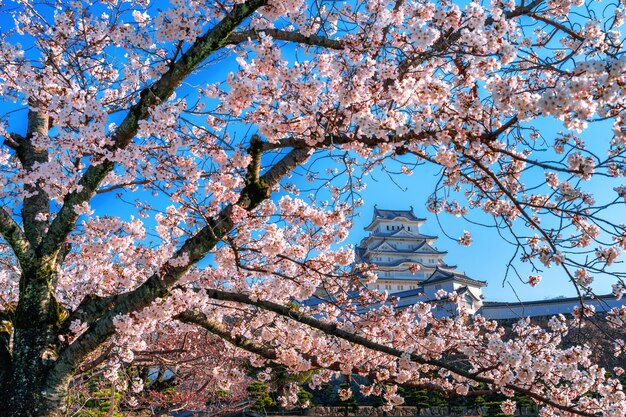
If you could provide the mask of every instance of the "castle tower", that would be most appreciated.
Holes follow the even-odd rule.
[[[438,237],[422,234],[420,228],[426,219],[417,217],[412,210],[388,210],[375,207],[372,220],[365,230],[370,232],[356,248],[357,261],[377,265],[378,282],[369,285],[369,288],[392,293],[400,299],[400,304],[408,304],[419,301],[436,299],[436,293],[441,289],[449,293],[454,291],[460,296],[459,305],[472,314],[481,307],[483,298],[481,288],[485,286],[486,282],[472,279],[457,271],[455,265],[448,265],[443,259],[447,252],[437,250],[433,245]]]

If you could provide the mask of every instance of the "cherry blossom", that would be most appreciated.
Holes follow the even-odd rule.
[[[2,320],[0,367],[0,415],[64,416],[93,382],[115,390],[128,409],[175,403],[189,407],[210,404],[223,394],[240,399],[252,377],[244,370],[258,367],[257,379],[272,381],[272,366],[280,365],[289,373],[314,372],[310,385],[315,388],[339,375],[362,375],[361,393],[383,397],[385,410],[403,403],[398,384],[436,386],[446,394],[469,395],[482,383],[495,393],[527,396],[542,407],[542,415],[625,415],[626,401],[620,382],[591,361],[590,346],[561,346],[570,322],[554,316],[546,329],[522,319],[510,335],[496,323],[478,316],[435,317],[436,303],[461,303],[461,294],[439,292],[434,303],[397,308],[395,297],[363,287],[377,279],[376,269],[355,263],[354,249],[345,243],[363,201],[360,195],[376,172],[419,180],[423,165],[434,166],[440,178],[423,211],[492,227],[517,248],[510,269],[529,268],[528,284],[536,286],[546,267],[558,270],[581,295],[593,295],[595,283],[609,281],[620,296],[626,277],[617,267],[626,247],[626,231],[613,214],[624,208],[625,97],[626,67],[619,28],[624,16],[623,6],[613,1],[602,14],[591,1],[405,1],[307,2],[300,0],[173,1],[167,6],[145,0],[43,3],[4,0],[0,18],[0,95],[5,112],[0,120],[0,312]],[[291,383],[280,392],[281,405],[296,404],[298,387]],[[612,326],[623,325],[623,311],[614,309],[607,317]],[[575,315],[583,322],[595,312],[582,302]],[[468,246],[473,238],[466,230],[457,242]],[[516,406],[511,399],[503,404],[503,412],[513,412]],[[168,374],[172,390],[158,389]],[[618,355],[625,349],[620,339],[613,341]]]

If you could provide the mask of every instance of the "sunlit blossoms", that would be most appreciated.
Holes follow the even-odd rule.
[[[361,394],[381,397],[385,410],[404,403],[399,384],[438,386],[445,395],[472,395],[479,385],[509,398],[522,394],[540,406],[543,416],[599,415],[620,417],[626,414],[626,401],[620,379],[592,362],[592,346],[561,346],[570,324],[564,317],[552,317],[544,329],[523,319],[509,332],[480,316],[435,317],[436,304],[462,301],[463,293],[439,291],[435,303],[398,308],[393,296],[364,288],[385,272],[358,263],[346,239],[364,202],[361,194],[372,179],[410,177],[412,193],[430,194],[422,211],[464,222],[450,238],[465,246],[479,240],[473,225],[492,227],[515,249],[508,270],[533,287],[555,269],[582,295],[593,295],[597,283],[608,283],[620,297],[626,284],[620,265],[626,245],[626,229],[619,215],[625,208],[626,62],[622,49],[623,4],[576,1],[494,1],[455,3],[434,0],[327,2],[262,0],[150,2],[146,0],[42,3],[28,0],[3,1],[0,17],[0,237],[0,416],[59,416],[73,413],[93,387],[118,393],[118,407],[169,411],[168,406],[221,408],[246,395],[246,387],[254,378],[269,383],[284,374],[310,372],[309,387],[316,388],[340,375],[362,375]],[[606,314],[611,327],[623,324],[623,310],[603,311],[581,301],[576,323]],[[288,383],[278,397],[283,407],[298,403],[298,384]],[[439,177],[434,189],[425,190],[420,178],[434,173]],[[501,404],[503,413],[514,413],[517,404],[511,399]],[[615,355],[623,354],[624,342],[611,340]],[[356,386],[338,392],[346,400]]]

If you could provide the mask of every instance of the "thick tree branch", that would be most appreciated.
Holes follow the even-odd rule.
[[[21,264],[27,261],[27,259],[33,255],[30,244],[24,233],[18,224],[6,210],[6,209],[0,206],[0,235],[2,235],[12,249],[18,260]]]
[[[65,333],[69,332],[69,327],[71,323],[77,320],[90,326],[101,317],[102,313],[113,308],[121,295],[113,295],[105,297],[101,297],[93,295],[87,295],[78,306],[68,317],[63,323],[61,333]]]
[[[330,323],[322,321],[285,306],[269,301],[251,298],[246,294],[224,291],[209,288],[206,292],[208,297],[217,300],[235,302],[257,307],[319,330],[328,335],[333,336],[378,352],[399,358],[406,356],[408,352],[372,341],[365,337],[343,330],[335,323]],[[440,360],[427,359],[412,352],[409,356],[412,362],[447,370],[461,377],[495,386],[499,385],[494,379],[478,375],[462,369]],[[504,384],[503,387],[560,410],[583,416],[594,416],[595,414],[579,410],[573,407],[560,404],[545,396],[513,384]]]
[[[165,297],[187,271],[219,243],[235,225],[231,217],[233,206],[228,205],[197,233],[186,241],[178,251],[173,255],[172,260],[186,260],[183,264],[175,266],[168,262],[156,273],[149,278],[139,287],[118,297],[113,308],[105,312],[92,310],[87,300],[81,310],[93,312],[96,316],[103,315],[91,325],[89,329],[63,351],[48,378],[48,384],[51,390],[61,386],[68,381],[86,357],[115,332],[114,319],[146,307],[158,298]],[[308,149],[293,149],[267,171],[259,180],[266,190],[272,190],[282,178],[309,158],[310,153]],[[257,193],[252,195],[244,188],[237,205],[248,210],[252,210],[269,197],[269,192]]]
[[[291,42],[313,46],[317,46],[330,49],[340,50],[344,48],[344,44],[341,40],[331,39],[326,37],[315,35],[304,35],[298,32],[292,31],[288,31],[277,29],[263,29],[261,30],[249,30],[231,33],[227,39],[228,44],[238,44],[250,40],[260,40],[263,36],[267,36],[277,40]]]
[[[279,358],[276,350],[247,339],[241,336],[233,336],[227,328],[222,323],[209,319],[204,313],[196,311],[189,310],[172,317],[182,322],[199,326],[205,329],[236,347],[257,355],[271,361],[277,361]],[[445,389],[438,385],[430,383],[415,383],[407,382],[399,383],[393,379],[389,381],[399,385],[425,389],[439,392],[447,396],[458,396],[459,394],[454,391]],[[314,369],[326,369],[339,372],[343,372],[340,361],[329,364],[321,364],[317,357],[309,355],[301,354],[305,360],[310,361]],[[355,367],[351,370],[351,374],[366,376],[373,381],[377,379],[377,374],[376,370],[366,370],[363,368]],[[478,390],[468,392],[467,396],[474,396],[494,394],[496,392],[492,390]]]
[[[4,137],[4,144],[15,151],[19,148],[19,143],[24,140],[22,136],[16,133],[13,133],[9,135]]]
[[[390,134],[386,137],[366,136],[363,135],[352,137],[346,134],[327,134],[322,141],[317,142],[317,148],[330,147],[353,143],[358,143],[372,149],[382,144],[396,144],[401,145],[396,148],[396,153],[406,153],[409,151],[408,147],[412,143],[416,143],[437,136],[437,131],[422,130],[418,133],[411,131],[402,135]],[[478,139],[483,142],[488,143],[496,141],[500,135],[518,123],[518,116],[514,115],[494,131],[487,131],[478,136],[471,136],[471,139]],[[275,142],[263,142],[263,150],[270,150],[288,147],[301,148],[308,146],[306,140],[292,137],[288,137]],[[451,137],[458,137],[461,135],[456,129],[448,129],[447,134]]]
[[[258,355],[269,360],[276,360],[278,357],[275,350],[249,340],[239,336],[233,336],[229,330],[221,323],[217,321],[209,319],[205,314],[201,312],[188,310],[173,317],[175,319],[185,323],[198,325],[203,328],[236,347]]]
[[[17,145],[15,152],[24,170],[28,172],[36,171],[39,165],[48,162],[48,154],[47,145],[38,143],[38,137],[47,137],[49,128],[49,118],[46,111],[34,108],[30,108],[28,114],[28,120],[26,137],[14,136]],[[23,186],[27,196],[24,198],[21,213],[25,235],[33,247],[37,248],[44,236],[48,222],[37,217],[42,214],[47,216],[50,206],[50,199],[38,181],[34,183],[27,183]],[[33,107],[33,103],[28,103]]]
[[[231,32],[256,10],[266,4],[267,0],[249,0],[244,3],[236,4],[233,8],[221,21],[199,38],[193,44],[170,68],[162,77],[151,86],[141,92],[139,101],[131,107],[128,113],[113,135],[113,145],[110,150],[113,154],[116,150],[126,148],[131,142],[138,130],[139,122],[149,117],[151,109],[168,99],[187,76],[191,74],[207,57],[227,44],[227,39]],[[50,226],[42,246],[43,255],[50,255],[57,252],[73,228],[78,216],[74,207],[88,201],[92,198],[101,182],[113,169],[114,163],[107,159],[97,165],[91,165],[79,181],[79,189],[66,196],[63,206]]]

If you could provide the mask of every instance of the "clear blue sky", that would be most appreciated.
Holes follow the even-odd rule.
[[[523,300],[540,299],[564,295],[570,296],[575,294],[574,289],[557,267],[543,272],[544,279],[535,289],[520,282],[514,274],[510,275],[508,281],[504,281],[506,266],[515,249],[500,238],[495,230],[470,225],[462,219],[444,214],[440,218],[441,226],[435,215],[425,210],[425,203],[428,196],[433,190],[438,179],[437,169],[424,165],[415,170],[412,176],[399,176],[395,178],[397,185],[385,174],[376,171],[368,177],[367,188],[361,192],[365,204],[358,212],[353,230],[347,242],[356,245],[365,234],[363,227],[369,223],[375,203],[382,208],[408,209],[412,205],[416,214],[428,219],[422,231],[426,233],[441,236],[436,243],[437,249],[449,251],[446,258],[447,264],[458,264],[458,269],[477,279],[488,281],[489,285],[484,290],[487,299],[493,301],[500,300],[507,301],[514,300],[518,297]],[[127,218],[132,214],[131,208],[110,196],[97,197],[93,204],[96,215],[117,214]],[[610,139],[610,127],[608,123],[602,123],[591,127],[583,136],[593,143],[607,143]],[[598,199],[614,197],[612,189],[616,184],[604,181],[595,181],[586,186],[597,192]],[[545,118],[534,124],[549,137],[562,128],[559,123]],[[22,133],[25,129],[26,113],[22,111],[11,115],[11,124],[14,130]],[[465,230],[471,231],[474,243],[469,247],[462,247],[443,233],[441,228],[450,236],[457,239]],[[211,74],[215,81],[223,79],[226,73],[236,68],[233,60],[229,60],[218,66],[219,70]],[[612,282],[599,282],[595,286],[597,294],[608,293]],[[15,106],[0,102],[0,115],[10,110]],[[625,217],[623,212],[616,212],[612,214],[616,219]],[[192,77],[187,85],[193,85],[201,80]],[[166,2],[157,0],[152,7],[163,6]],[[138,194],[128,194],[127,199],[134,200]],[[485,216],[478,214],[477,219],[486,221]],[[0,20],[0,27],[10,22]],[[522,275],[531,271],[521,269]],[[205,78],[201,81],[212,81]],[[624,265],[618,265],[622,270]]]
[[[511,270],[505,281],[506,266],[515,251],[515,247],[505,242],[495,229],[482,227],[468,223],[463,219],[444,213],[438,216],[426,210],[425,205],[427,198],[434,189],[438,179],[436,167],[426,165],[417,168],[411,177],[397,176],[392,182],[384,173],[377,173],[370,178],[367,188],[361,193],[365,204],[359,211],[360,216],[356,221],[348,242],[356,244],[367,234],[363,229],[371,220],[374,204],[381,208],[407,209],[412,205],[417,216],[428,218],[422,229],[424,233],[440,236],[435,245],[438,249],[449,251],[445,260],[473,278],[488,281],[488,286],[482,290],[489,301],[531,300],[576,295],[574,288],[562,270],[555,266],[542,272],[543,281],[535,287],[522,283]],[[613,188],[624,181],[595,178],[583,185],[586,190],[594,193],[598,204],[603,201],[612,200],[615,196]],[[593,124],[581,136],[590,142],[590,147],[598,146],[600,148],[611,139],[611,121]],[[550,119],[541,119],[534,124],[548,137],[562,129],[561,124]],[[594,284],[595,294],[605,294],[611,292],[612,278],[597,278]],[[626,213],[623,205],[609,212],[608,217],[614,219],[616,223],[623,223]],[[462,235],[464,230],[469,230],[473,238],[473,244],[468,247],[461,246],[454,240]],[[489,224],[490,217],[477,210],[472,210],[468,217]],[[515,265],[522,276],[532,273],[527,264],[521,264],[516,258]],[[624,263],[617,263],[615,269],[624,271]]]

